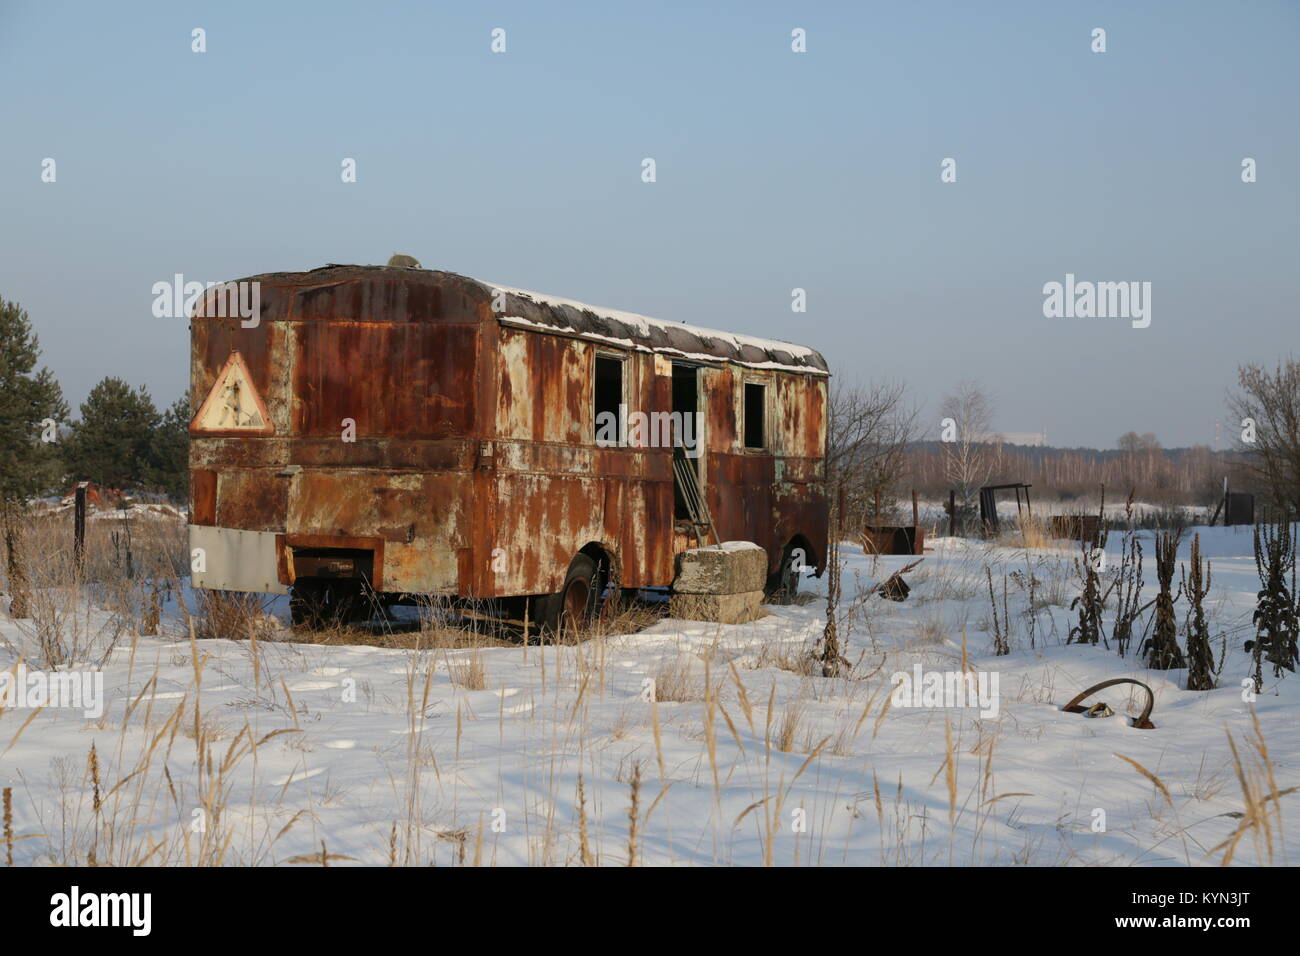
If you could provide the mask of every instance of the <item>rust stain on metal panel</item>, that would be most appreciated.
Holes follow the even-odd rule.
[[[219,374],[234,350],[239,352],[249,373],[249,377],[254,388],[266,400],[271,393],[270,356],[271,337],[268,324],[252,329],[242,329],[238,319],[196,319],[192,320],[192,340],[191,361],[196,375],[192,378],[191,408],[198,409],[211,391]]]
[[[588,367],[592,348],[586,343],[560,337],[513,331],[502,328],[499,339],[501,379],[497,395],[497,428],[504,436],[541,442],[576,444],[583,443],[590,396]]]
[[[219,477],[217,485],[217,501],[216,524],[221,527],[258,531],[279,531],[283,529],[283,521],[288,499],[288,483],[269,471],[225,471]]]
[[[378,281],[366,276],[332,282],[298,291],[293,300],[293,317],[305,321],[331,321],[398,322],[423,321],[443,318],[441,290],[438,286],[425,283],[394,281]]]
[[[775,543],[772,531],[772,516],[770,508],[775,476],[775,465],[772,456],[738,455],[715,455],[715,463],[706,492],[719,536],[724,540],[751,540],[768,549],[770,563],[772,550],[780,551],[785,542]]]
[[[292,551],[287,545],[286,536],[282,534],[277,534],[275,541],[278,579],[281,584],[288,585],[293,585],[296,579],[296,572],[294,564]]]
[[[786,456],[797,457],[822,458],[824,454],[826,418],[825,411],[825,379],[808,376],[785,375],[776,377],[779,446]]]
[[[733,452],[737,446],[737,425],[738,379],[729,368],[703,369],[701,377],[704,384],[704,414],[706,418],[707,446],[709,452],[727,454]]]
[[[301,323],[296,329],[296,362],[293,387],[295,396],[294,432],[306,436],[341,435],[345,418],[356,422],[356,437],[408,438],[419,437],[440,438],[469,434],[473,429],[472,382],[476,331],[473,326],[426,323],[383,324],[347,322]]]
[[[531,437],[530,401],[524,393],[528,368],[526,355],[527,351],[526,333],[502,329],[499,336],[501,371],[497,400],[496,431],[503,437],[518,438],[522,439]]]
[[[269,414],[271,433],[282,435],[289,432],[290,386],[287,377],[290,358],[287,343],[287,325],[264,321],[252,328],[243,328],[238,319],[204,319],[200,317],[192,319],[191,372],[191,409],[200,409],[212,394],[221,373],[236,352],[260,405]],[[233,437],[246,438],[250,436],[233,432]]]
[[[192,469],[190,481],[191,505],[191,524],[210,526],[216,525],[216,505],[217,473],[210,469]]]

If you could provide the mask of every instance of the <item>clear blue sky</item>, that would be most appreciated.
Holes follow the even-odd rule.
[[[1123,431],[1155,432],[1166,445],[1210,442],[1238,363],[1300,352],[1300,3],[447,3],[0,3],[0,293],[30,310],[50,365],[74,406],[104,374],[147,385],[161,406],[180,394],[188,377],[185,320],[153,317],[151,285],[178,272],[202,281],[413,254],[426,266],[637,312],[817,346],[843,380],[904,379],[931,422],[943,393],[959,378],[977,378],[996,396],[1000,429],[1047,432],[1053,443],[1111,446]],[[1042,286],[1071,272],[1081,279],[1152,281],[1152,327],[1137,331],[1121,319],[1044,319]],[[807,289],[808,313],[791,314],[791,288]],[[339,181],[344,156],[358,160],[358,183]],[[1259,182],[1241,183],[1240,161],[1257,159]],[[958,182],[939,183],[943,158],[957,159]],[[507,30],[507,53],[490,53],[492,28]],[[790,52],[792,28],[806,29],[808,53]],[[1092,28],[1107,30],[1107,53],[1090,52]],[[206,29],[208,52],[191,53],[192,28]],[[57,183],[39,181],[44,157],[57,160]],[[641,182],[642,158],[656,159],[658,182]]]

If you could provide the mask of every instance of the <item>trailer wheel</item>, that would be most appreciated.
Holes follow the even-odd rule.
[[[315,630],[337,625],[358,623],[370,619],[371,605],[362,581],[352,581],[301,580],[292,586],[290,600],[291,625]]]
[[[769,576],[767,583],[768,602],[775,604],[788,604],[792,602],[797,594],[800,582],[799,572],[795,564],[794,548],[788,545],[783,553],[781,562],[776,572]]]
[[[589,555],[579,554],[573,559],[560,592],[539,597],[535,603],[537,623],[543,633],[558,636],[568,633],[572,634],[580,629],[594,618],[603,585],[597,564]]]

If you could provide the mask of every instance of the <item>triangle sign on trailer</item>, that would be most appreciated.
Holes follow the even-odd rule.
[[[232,351],[205,400],[190,425],[190,433],[227,433],[270,434],[274,432],[265,404],[254,386],[247,366],[238,351]]]

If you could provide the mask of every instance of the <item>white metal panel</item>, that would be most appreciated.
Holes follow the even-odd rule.
[[[276,533],[191,525],[189,529],[193,586],[212,589],[282,594],[289,594],[289,588],[278,581],[276,542]]]

